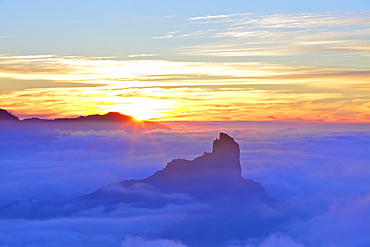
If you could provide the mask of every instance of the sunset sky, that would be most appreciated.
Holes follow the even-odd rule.
[[[0,0],[0,246],[75,247],[150,247],[274,247],[278,246],[295,247],[370,247],[369,222],[370,198],[370,0],[126,0]],[[116,112],[159,123],[137,122],[117,114],[58,121],[18,120],[36,117],[48,119],[76,117]]]
[[[67,0],[63,1],[47,0],[0,0],[0,107],[22,118],[37,116],[47,118],[68,117],[117,111],[141,119],[161,120],[284,121],[370,122],[370,4],[369,0],[277,1],[268,0],[254,1],[245,0],[225,1],[193,0],[186,1],[158,0],[121,1],[117,0]]]

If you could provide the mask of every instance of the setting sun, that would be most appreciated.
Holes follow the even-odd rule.
[[[132,116],[138,120],[143,120],[159,118],[166,116],[169,113],[166,113],[169,109],[173,107],[174,103],[168,100],[157,100],[148,98],[140,97],[134,98],[136,97],[132,97],[126,102],[122,102],[126,100],[121,98],[121,102],[113,105],[103,106],[107,111],[119,112],[123,114]]]
[[[370,207],[370,82],[370,0],[319,0],[301,1],[287,0],[233,1],[211,0],[190,0],[184,1],[154,0],[62,0],[0,0],[0,87],[0,246],[69,247],[204,247],[280,247],[370,247],[369,223]]]

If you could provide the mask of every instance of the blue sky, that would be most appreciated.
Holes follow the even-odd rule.
[[[1,54],[55,54],[93,56],[126,56],[132,54],[142,54],[165,53],[177,46],[199,44],[200,40],[195,38],[172,40],[157,40],[152,38],[161,36],[167,33],[179,30],[197,31],[198,27],[188,22],[189,18],[212,15],[226,15],[238,13],[253,13],[263,15],[273,14],[316,13],[339,11],[368,11],[370,6],[369,1],[257,1],[157,1],[120,1],[116,0],[100,1],[95,0],[59,1],[36,0],[32,1],[20,0],[0,1],[0,21],[1,25],[0,38]],[[172,53],[168,58],[177,59]],[[205,42],[204,36],[201,43]]]
[[[22,118],[37,117],[47,118],[72,117],[116,111],[142,119],[165,121],[173,130],[130,134],[123,131],[74,132],[46,129],[0,128],[0,206],[18,199],[57,201],[89,193],[106,184],[124,179],[143,178],[162,168],[173,158],[193,159],[211,148],[211,143],[219,132],[227,132],[240,144],[243,176],[261,182],[268,193],[280,200],[293,214],[306,216],[292,221],[281,234],[266,236],[252,243],[247,239],[239,246],[263,247],[280,246],[367,246],[370,241],[367,231],[368,222],[364,215],[370,215],[369,177],[370,69],[370,0],[251,1],[159,0],[0,0],[0,107]],[[171,207],[147,213],[138,208],[122,207],[109,214],[92,211],[90,220],[80,217],[39,221],[15,220],[0,220],[0,245],[47,245],[59,240],[63,246],[131,246],[135,244],[151,246],[164,242],[183,247],[172,240],[163,239],[146,240],[145,237],[164,238],[158,235],[174,225],[172,216],[163,218],[163,213],[174,213]],[[133,211],[138,217],[134,220],[113,216]],[[175,215],[179,220],[193,208],[183,207]],[[134,238],[117,233],[129,228]]]

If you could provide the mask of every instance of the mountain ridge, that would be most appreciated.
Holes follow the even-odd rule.
[[[232,137],[224,133],[220,133],[219,137],[213,143],[212,153],[206,153],[192,160],[178,159],[174,159],[166,165],[163,169],[144,179],[129,180],[125,180],[103,186],[94,192],[86,195],[76,197],[67,201],[48,204],[34,203],[29,200],[22,202],[13,202],[1,208],[0,211],[4,215],[9,215],[5,218],[13,217],[36,218],[54,217],[48,212],[48,208],[55,208],[59,215],[74,215],[81,211],[103,206],[107,209],[123,203],[133,204],[139,207],[160,207],[170,203],[180,204],[198,201],[210,203],[226,203],[231,200],[233,203],[246,204],[257,202],[265,204],[271,204],[276,200],[266,194],[264,189],[261,184],[251,179],[246,179],[241,176],[240,155],[240,150],[239,146]],[[23,213],[16,209],[25,205],[26,209]],[[17,212],[20,213],[17,217]]]
[[[137,235],[149,225],[153,224],[152,213],[158,216],[160,225],[161,216],[175,214],[176,218],[171,218],[168,227],[164,227],[161,237],[179,240],[192,247],[201,247],[205,246],[224,247],[227,240],[232,239],[238,239],[257,238],[273,232],[280,231],[289,218],[283,219],[284,213],[277,200],[267,195],[261,184],[251,179],[242,178],[239,158],[240,152],[239,146],[233,138],[222,132],[219,137],[213,143],[212,152],[204,154],[192,160],[175,159],[168,163],[163,169],[144,179],[126,180],[106,185],[89,194],[58,202],[39,202],[26,199],[12,202],[0,208],[0,219],[22,219],[34,221],[76,220],[105,219],[116,219],[130,222],[133,218],[141,221],[143,229],[134,229],[132,234]],[[125,228],[119,230],[122,238],[127,233]]]
[[[1,109],[0,107],[0,120],[3,121],[15,121],[20,122],[21,120],[17,117],[4,109]]]
[[[0,109],[0,123],[4,122],[9,123],[16,123],[25,124],[29,126],[33,126],[37,125],[44,126],[51,126],[60,129],[92,130],[102,130],[106,129],[110,130],[117,129],[123,129],[131,131],[138,131],[159,129],[163,129],[170,130],[171,128],[163,124],[151,121],[141,120],[136,120],[134,117],[116,112],[110,112],[102,115],[98,114],[94,114],[85,116],[81,116],[73,118],[60,118],[52,119],[32,118],[28,118],[21,120],[17,117],[4,109]]]

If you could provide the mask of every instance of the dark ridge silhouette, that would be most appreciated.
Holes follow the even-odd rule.
[[[139,131],[159,129],[170,129],[168,126],[154,122],[148,121],[140,121],[131,116],[126,115],[116,112],[110,112],[106,114],[102,115],[97,114],[72,118],[43,119],[37,118],[30,118],[22,120],[22,121],[17,117],[11,114],[5,110],[0,109],[0,120],[8,120],[17,121],[21,123],[26,126],[35,127],[39,126],[42,127],[48,127],[56,129],[71,130],[116,130],[123,129],[129,131]]]
[[[28,200],[22,200],[13,202],[0,208],[0,218],[4,219],[19,218],[38,220],[51,218],[68,217],[117,217],[116,213],[124,212],[122,217],[130,217],[132,210],[148,209],[152,210],[175,206],[183,209],[186,215],[187,205],[202,205],[201,207],[194,209],[186,220],[170,225],[164,232],[163,238],[178,239],[190,246],[223,246],[224,242],[230,239],[238,239],[257,238],[280,230],[285,220],[280,214],[276,216],[266,216],[272,212],[279,211],[277,201],[266,194],[262,186],[251,179],[244,179],[241,175],[241,170],[239,158],[240,154],[239,145],[227,134],[221,133],[219,138],[213,142],[213,149],[211,153],[206,152],[193,160],[175,159],[168,163],[165,168],[144,179],[138,180],[127,180],[107,185],[90,194],[65,201],[50,203],[45,203]],[[130,209],[125,213],[126,208]]]
[[[68,201],[54,204],[59,214],[64,215],[69,215],[77,213],[78,211],[85,210],[103,205],[109,207],[121,203],[127,203],[134,204],[140,207],[160,207],[170,203],[180,204],[192,201],[199,201],[212,202],[219,201],[224,203],[230,201],[237,201],[240,203],[253,202],[257,201],[267,203],[271,203],[275,200],[267,195],[263,187],[258,183],[251,179],[245,179],[241,176],[240,155],[239,145],[231,137],[224,133],[220,133],[220,137],[213,142],[213,149],[211,153],[205,152],[203,156],[198,157],[191,161],[182,159],[175,159],[168,163],[164,169],[157,172],[147,178],[139,180],[126,180],[105,186],[88,195],[77,197]],[[26,209],[23,213],[16,211],[21,214],[17,216],[13,214],[12,209],[21,207],[18,205],[26,205],[27,208],[36,208],[28,199],[24,201],[11,203],[3,207],[0,211],[9,213],[9,217],[23,217],[27,218],[52,217],[47,211],[42,210],[42,204],[38,205],[39,209],[32,212]],[[73,205],[68,207],[65,205]]]
[[[220,133],[220,137],[213,142],[213,148],[212,153],[207,153],[191,161],[180,159],[176,159],[167,164],[166,168],[157,172],[143,181],[165,192],[174,192],[187,193],[198,199],[207,199],[225,196],[259,197],[266,195],[262,186],[258,183],[250,179],[245,179],[241,177],[240,154],[239,146],[231,137],[224,133]]]
[[[7,111],[3,109],[0,109],[0,121],[15,121],[19,122],[20,120],[20,119]]]
[[[98,205],[109,201],[109,203],[137,203],[133,199],[132,195],[126,197],[127,189],[133,191],[137,188],[143,188],[163,194],[184,194],[197,201],[201,201],[212,202],[219,201],[223,203],[231,201],[238,201],[242,203],[253,201],[262,201],[269,204],[275,200],[266,194],[263,187],[258,183],[250,179],[245,179],[241,176],[240,155],[239,145],[227,134],[221,133],[220,138],[213,141],[213,149],[212,153],[205,152],[203,156],[198,157],[191,161],[182,159],[175,159],[168,163],[164,169],[157,172],[148,178],[140,180],[127,180],[105,186],[89,195],[78,198],[77,200],[84,201],[94,202]],[[152,205],[161,206],[163,201],[154,200],[157,198],[149,198]]]
[[[65,118],[47,119],[33,118],[25,119],[22,121],[26,122],[33,121],[54,122],[118,122],[135,121],[139,121],[134,118],[134,117],[126,115],[116,112],[109,112],[109,113],[102,115],[96,114],[85,116],[81,116],[74,118]]]

